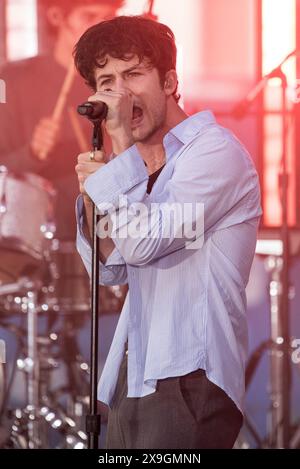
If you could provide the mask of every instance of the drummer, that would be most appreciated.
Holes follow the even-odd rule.
[[[76,116],[76,106],[88,96],[88,89],[77,76],[69,74],[73,47],[80,35],[91,25],[116,15],[119,8],[123,5],[123,0],[38,0],[39,11],[44,13],[44,20],[47,24],[48,32],[48,55],[40,55],[28,59],[7,64],[0,72],[0,77],[5,80],[7,89],[6,104],[1,106],[0,123],[0,164],[7,166],[11,170],[21,172],[32,172],[50,180],[58,192],[55,220],[57,225],[56,237],[62,240],[75,240],[74,202],[77,195],[77,180],[74,172],[75,156],[90,147],[90,124]]]

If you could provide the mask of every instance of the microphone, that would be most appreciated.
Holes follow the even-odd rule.
[[[81,115],[86,117],[91,120],[97,120],[101,121],[101,120],[105,119],[106,115],[107,115],[108,109],[107,105],[103,102],[99,101],[100,102],[86,102],[82,104],[77,107],[77,112]]]

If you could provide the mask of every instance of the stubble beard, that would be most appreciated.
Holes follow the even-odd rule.
[[[147,131],[146,131],[145,135],[141,135],[140,137],[135,137],[133,132],[133,137],[135,141],[135,143],[139,143],[146,144],[149,142],[156,132],[163,128],[164,125],[166,112],[162,111],[158,119],[155,119],[155,122],[152,128]]]

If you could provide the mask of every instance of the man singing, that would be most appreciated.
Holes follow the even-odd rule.
[[[258,222],[261,214],[258,178],[252,162],[246,150],[230,131],[219,126],[210,111],[203,111],[188,117],[178,104],[175,41],[173,33],[167,26],[142,17],[123,16],[93,26],[84,33],[75,47],[75,63],[80,73],[96,93],[88,101],[106,103],[108,111],[104,126],[112,141],[113,157],[105,164],[103,151],[79,154],[76,169],[82,194],[77,203],[78,234],[77,246],[87,270],[91,269],[90,225],[92,201],[101,211],[100,274],[101,284],[109,285],[129,283],[129,290],[99,384],[98,400],[109,405],[107,448],[232,448],[242,424],[245,361],[247,353],[246,297],[245,290],[255,249]],[[105,236],[108,221],[110,236]]]

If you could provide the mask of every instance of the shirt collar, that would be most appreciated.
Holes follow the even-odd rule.
[[[207,110],[208,111],[202,111],[188,117],[181,122],[167,133],[164,138],[163,141],[165,148],[170,144],[170,142],[174,141],[174,137],[179,142],[183,144],[187,144],[200,132],[202,128],[208,124],[216,122],[214,116],[212,112]]]

